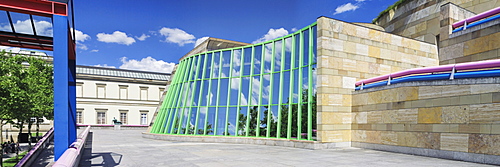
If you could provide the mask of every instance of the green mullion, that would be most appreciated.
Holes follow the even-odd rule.
[[[170,92],[168,96],[172,99],[171,100],[168,107],[167,107],[169,111],[167,122],[167,123],[163,131],[164,134],[166,130],[167,132],[170,126],[170,128],[172,127],[170,123],[172,121],[173,124],[172,118],[172,114],[175,120],[175,115],[174,111],[171,111],[175,108],[175,104],[170,104],[171,103],[172,103],[177,100],[176,99],[175,95],[178,94],[180,90],[178,85],[179,85],[178,81],[182,79],[183,77],[183,69],[185,65],[180,62],[178,66],[178,71],[176,72],[178,75],[178,77],[174,77],[174,79],[172,82],[171,88],[176,91]]]
[[[297,139],[300,140],[302,136],[301,137],[302,119],[302,106],[301,108],[302,102],[302,90],[303,78],[302,69],[303,68],[299,67],[298,72],[299,70],[299,74],[298,92],[298,108],[297,129]],[[303,31],[302,30],[299,34],[300,38],[300,42],[299,57],[299,66],[301,66],[303,65],[303,61],[304,43]]]
[[[288,115],[287,139],[291,139],[291,135],[292,131],[291,132],[292,126],[292,111],[293,95],[294,77],[294,73],[295,57],[296,55],[295,50],[296,44],[295,34],[293,37],[292,35],[292,47],[291,58],[290,77],[289,98],[288,103],[289,101],[288,108]]]
[[[261,72],[260,77],[259,98],[258,108],[257,121],[256,137],[260,136],[260,114],[262,103],[262,93],[263,79],[265,63],[265,44],[262,45],[261,54]]]
[[[186,75],[185,72],[186,71],[185,69],[187,65],[188,61],[187,63],[186,60],[184,60],[181,65],[182,65],[180,69],[179,74],[182,75],[182,79],[180,78],[178,85],[179,85],[178,90],[179,90],[177,94],[178,95],[179,95],[182,93],[183,89],[183,85],[184,83],[182,82],[184,79]],[[173,131],[174,127],[175,127],[174,123],[176,119],[176,116],[178,111],[178,107],[180,103],[180,97],[182,97],[183,96],[179,96],[177,100],[176,101],[175,107],[171,107],[175,109],[175,112],[173,112],[173,115],[169,115],[173,117],[172,120],[172,122],[170,128],[170,132],[172,135]],[[181,72],[183,73],[180,73]],[[170,118],[169,119],[170,121]]]
[[[206,105],[207,109],[207,113],[205,114],[204,131],[203,135],[206,135],[207,133],[208,116],[209,112],[209,107],[211,102],[211,98],[208,98],[209,97],[208,94],[210,94],[211,93],[212,77],[210,76],[208,80],[209,86],[208,84],[207,98],[207,103]],[[209,75],[210,75],[212,74],[214,67],[213,61],[214,63],[214,57],[215,57],[213,53],[211,53],[211,57],[210,64],[211,62],[211,67]],[[207,55],[208,57],[208,54]]]
[[[280,78],[278,83],[280,84],[279,90],[278,101],[278,116],[277,133],[277,138],[281,138],[281,127],[282,115],[281,111],[282,109],[281,107],[283,95],[282,91],[281,86],[283,83],[284,73],[285,59],[286,49],[285,51],[286,44],[285,39],[282,39],[282,46],[281,57],[280,74]]]
[[[247,101],[247,117],[245,131],[245,136],[248,137],[249,135],[250,117],[250,108],[252,101],[253,96],[252,93],[252,89],[253,85],[252,83],[253,79],[254,65],[255,47],[255,45],[252,46],[251,61],[250,67],[249,84],[249,91]]]
[[[167,121],[163,121],[165,118],[166,112],[164,111],[168,110],[166,108],[168,104],[169,99],[168,94],[169,93],[165,94],[164,99],[162,102],[161,106],[158,112],[158,115],[153,126],[153,127],[152,131],[156,133],[157,133],[163,130],[165,128],[163,128],[166,122]],[[168,93],[168,90],[167,91]],[[159,122],[160,121],[162,122]]]
[[[266,129],[266,137],[270,138],[270,132],[271,126],[270,128],[271,120],[271,116],[272,110],[271,106],[272,102],[273,82],[274,78],[273,76],[274,71],[275,49],[275,41],[272,42],[271,57],[271,73],[269,74],[270,76],[270,87],[268,101],[269,101],[268,108],[267,118]]]
[[[312,70],[313,58],[313,50],[315,46],[311,46],[313,45],[313,41],[315,37],[313,37],[314,33],[311,31],[313,30],[311,26],[309,29],[309,61],[307,62],[311,63],[309,65],[308,77],[309,75],[308,82],[308,127],[308,134],[307,138],[308,140],[312,140],[312,124],[313,120],[312,115],[312,108],[313,94],[312,96],[313,88],[313,68]]]
[[[200,84],[199,97],[197,103],[198,104],[197,109],[195,124],[195,130],[194,134],[198,135],[196,129],[197,131],[199,119],[200,108],[201,104],[200,103],[203,96],[202,94],[203,90],[204,82],[202,79],[205,77],[206,71],[205,72],[206,68],[205,69],[207,62],[207,54],[203,54],[204,55],[203,60],[202,76],[200,80],[201,86]],[[200,60],[202,55],[202,54],[200,54]],[[207,115],[208,113],[204,114]]]
[[[240,76],[238,77],[240,80],[238,88],[238,99],[236,108],[237,108],[236,118],[235,133],[236,136],[239,136],[238,132],[239,130],[239,117],[240,111],[239,113],[240,106],[242,86],[243,79],[242,75],[243,75],[244,60],[245,52],[244,54],[244,50],[242,47],[240,57]]]
[[[191,72],[193,61],[193,59],[192,58],[187,60],[187,65],[185,69],[186,71],[184,72],[187,77],[187,78],[182,81],[186,81],[183,84],[183,88],[181,93],[184,94],[184,99],[179,99],[185,101],[182,103],[179,102],[177,106],[178,106],[177,110],[181,110],[177,127],[178,127],[177,134],[180,134],[182,125],[184,111],[183,110],[187,107],[185,107],[188,96],[187,89],[189,89],[190,83],[189,81],[188,81],[191,76],[192,73]],[[179,106],[182,104],[184,106]],[[186,90],[183,89],[186,88]],[[181,97],[183,97],[182,95]]]
[[[230,97],[231,97],[230,95],[232,79],[232,68],[233,62],[234,50],[232,50],[231,53],[230,59],[230,63],[229,68],[230,68],[228,76],[229,78],[228,85],[227,102],[226,112],[225,127],[225,131],[224,129],[225,134],[223,135],[227,135],[228,133],[228,129],[229,113]],[[222,68],[222,65],[221,66]]]
[[[216,101],[215,120],[214,131],[214,135],[217,135],[218,116],[219,104],[220,93],[218,92],[217,91]],[[217,90],[220,90],[220,85],[222,70],[222,63],[223,57],[222,59],[223,54],[221,50],[219,56],[220,56],[219,61],[219,72],[218,79]]]
[[[190,125],[192,110],[193,107],[197,107],[192,105],[194,101],[194,97],[197,84],[196,79],[197,79],[199,70],[197,69],[201,68],[200,65],[201,57],[200,55],[197,59],[197,62],[192,62],[195,63],[196,63],[196,68],[194,72],[195,74],[194,78],[192,82],[193,82],[193,87],[190,89],[192,89],[191,98],[189,101],[190,101],[189,106],[192,106],[189,109],[189,113],[187,117],[186,124],[186,129],[187,133],[189,133],[189,129],[188,125]],[[196,132],[193,132],[193,136],[195,133]],[[192,57],[195,58],[197,57]],[[198,113],[198,110],[197,111]]]

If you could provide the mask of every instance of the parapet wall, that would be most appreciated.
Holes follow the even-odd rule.
[[[500,6],[500,1],[496,0],[406,0],[396,7],[381,15],[375,23],[385,28],[387,32],[388,32],[432,43],[436,43],[436,37],[440,31],[440,6],[449,2],[453,3],[470,12],[476,13],[480,13],[496,7]]]
[[[500,78],[482,78],[480,79],[469,79],[415,82],[387,86],[353,92],[352,103],[353,120],[352,127],[352,146],[361,147],[445,158],[495,164],[500,164],[500,123]]]

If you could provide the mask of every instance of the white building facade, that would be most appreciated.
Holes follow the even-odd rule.
[[[77,81],[76,85],[77,107],[76,119],[78,125],[85,125],[102,126],[113,125],[113,119],[121,121],[124,126],[148,126],[160,101],[165,90],[165,86],[170,78],[170,74],[108,68],[87,66],[77,66]]]

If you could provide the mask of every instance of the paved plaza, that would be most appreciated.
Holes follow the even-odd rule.
[[[217,143],[198,143],[167,141],[148,139],[142,138],[141,133],[145,130],[108,130],[92,129],[93,135],[92,152],[91,156],[87,156],[82,158],[81,166],[128,166],[132,167],[141,166],[227,166],[382,166],[386,167],[391,166],[402,166],[406,167],[413,166],[488,166],[488,165],[465,162],[418,156],[371,150],[355,148],[320,150],[313,150],[294,148],[259,145],[231,144]]]

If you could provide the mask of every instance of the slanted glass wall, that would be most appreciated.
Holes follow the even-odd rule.
[[[252,45],[197,54],[181,60],[169,89],[150,133],[164,134],[226,136],[280,138],[303,140],[314,140],[316,135],[316,35],[316,23],[291,34],[274,40]]]

